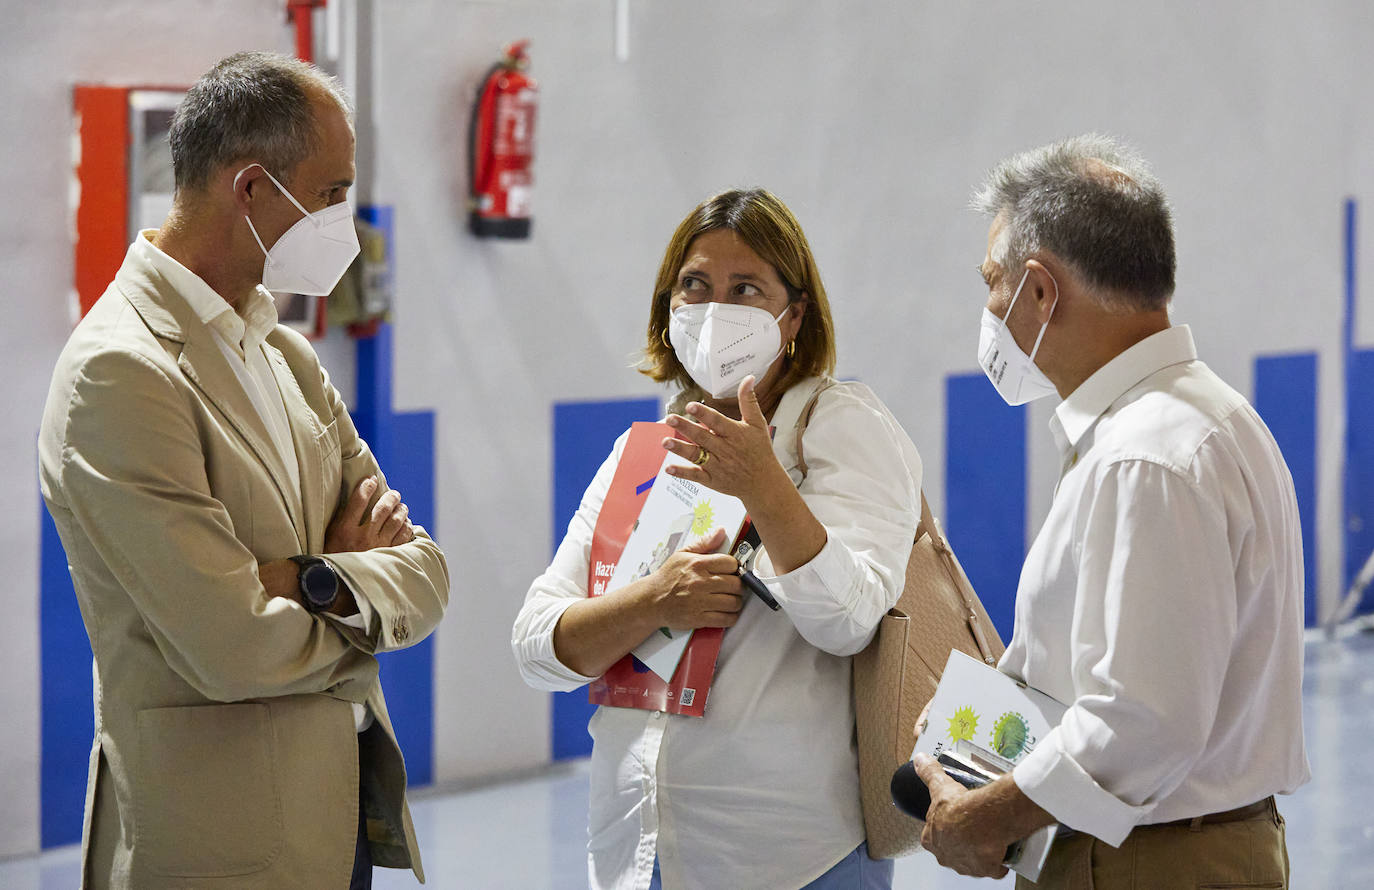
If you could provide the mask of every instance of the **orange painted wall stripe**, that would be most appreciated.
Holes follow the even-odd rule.
[[[76,240],[74,258],[75,284],[83,317],[107,287],[122,263],[129,242],[128,221],[128,175],[127,162],[129,150],[128,88],[78,85],[73,90],[73,106],[79,131],[80,156],[75,172],[81,190],[76,215]]]

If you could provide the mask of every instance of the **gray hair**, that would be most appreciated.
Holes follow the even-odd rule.
[[[1002,218],[1005,226],[990,256],[1005,270],[1017,269],[1037,252],[1045,249],[1072,267],[1088,284],[1096,299],[1105,307],[1120,312],[1165,309],[1174,291],[1176,258],[1170,209],[1162,188],[1140,155],[1111,138],[1091,133],[1022,153],[1007,159],[993,169],[972,199],[973,208],[991,217]]]
[[[193,85],[174,113],[169,136],[177,192],[201,190],[219,167],[238,161],[258,162],[281,181],[288,181],[297,165],[319,147],[320,136],[311,104],[311,95],[321,91],[335,99],[347,115],[351,109],[339,82],[311,65],[284,55],[262,52],[243,52],[225,58]]]

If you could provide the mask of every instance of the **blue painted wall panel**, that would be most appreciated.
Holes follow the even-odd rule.
[[[1317,604],[1317,572],[1318,558],[1315,529],[1317,510],[1317,407],[1318,356],[1314,352],[1293,355],[1258,357],[1254,366],[1254,406],[1275,437],[1292,475],[1300,513],[1304,555],[1305,623],[1314,627],[1320,620]]]
[[[40,588],[40,708],[41,712],[40,845],[44,848],[79,842],[81,837],[89,755],[94,736],[92,654],[68,569],[67,559],[54,523],[46,509],[40,503],[41,523]]]
[[[411,647],[379,656],[380,676],[393,725],[406,761],[408,780],[413,787],[433,782],[434,748],[434,645],[432,636]],[[434,471],[435,433],[433,412],[391,414],[391,443],[381,463],[390,486],[400,492],[410,512],[410,518],[437,540]]]
[[[435,524],[435,429],[433,412],[393,413],[392,408],[392,328],[384,323],[376,336],[357,341],[357,396],[353,419],[359,433],[372,450],[392,487],[400,491],[414,519],[439,540]],[[380,675],[396,734],[406,760],[409,782],[414,786],[431,783],[433,775],[434,678],[432,638],[404,650],[380,656]]]
[[[389,324],[384,323],[373,337],[358,340],[356,344],[356,396],[351,412],[360,433],[376,453],[377,447],[373,440],[377,438],[380,431],[376,419],[389,417],[392,409],[392,330]]]
[[[1344,206],[1344,310],[1342,326],[1345,364],[1345,391],[1346,429],[1343,474],[1343,568],[1340,591],[1342,599],[1364,563],[1374,551],[1374,350],[1355,349],[1355,340],[1358,287],[1357,264],[1358,238],[1358,205],[1354,199],[1346,199]],[[1365,591],[1356,611],[1367,614],[1374,606],[1374,585]]]
[[[950,376],[946,377],[946,532],[973,585],[1004,641],[1009,640],[1013,628],[1015,595],[1026,550],[1026,408],[1008,407],[982,373]]]
[[[356,341],[356,394],[352,414],[361,436],[367,441],[387,476],[388,483],[402,494],[412,518],[437,539],[435,492],[435,422],[433,412],[394,413],[393,408],[393,331],[391,325],[383,322],[376,335]],[[434,713],[433,638],[429,638],[410,648],[380,656],[380,676],[397,737],[406,760],[409,781],[412,786],[432,783],[434,758]],[[358,208],[359,217],[382,230],[388,245],[388,274],[394,283],[395,213],[391,205],[365,205]]]
[[[1344,569],[1341,591],[1348,590],[1352,581],[1374,549],[1374,350],[1352,350],[1347,357],[1347,398],[1346,507]],[[1374,609],[1374,584],[1366,590],[1356,612],[1366,613]]]
[[[552,546],[555,551],[561,541],[587,487],[610,452],[616,438],[635,421],[656,420],[662,416],[659,399],[622,399],[609,401],[557,403],[553,407],[553,513]],[[552,695],[552,752],[555,760],[588,755],[593,747],[585,726],[596,708],[588,702],[585,688]]]

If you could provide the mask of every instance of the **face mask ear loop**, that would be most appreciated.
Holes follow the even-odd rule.
[[[270,253],[264,245],[259,236],[250,218],[246,215],[243,217],[250,227],[250,231],[265,256],[269,266],[273,264]]]
[[[1025,272],[1013,295],[1012,299],[1005,314],[999,320],[1006,324],[1012,310],[1020,294],[1029,275],[1029,268]]]
[[[772,319],[774,326],[778,329],[780,344],[778,349],[769,363],[770,366],[787,348],[787,343],[782,342],[780,320],[790,309],[792,303],[789,303],[780,314]]]
[[[269,266],[272,262],[270,254],[261,240],[249,216],[246,213],[243,217],[250,227],[250,231],[264,254],[267,260]],[[262,166],[257,164],[250,164],[237,173],[234,182],[234,190],[237,191],[238,183],[243,174],[254,166]],[[262,168],[266,174],[266,169]]]
[[[1046,272],[1050,277],[1055,286],[1056,292],[1055,300],[1050,311],[1050,316],[1042,326],[1029,357],[1029,360],[1034,364],[1034,358],[1038,351],[1039,346],[1057,305],[1059,293],[1057,283],[1052,274]]]
[[[237,173],[234,182],[234,189],[237,190],[238,183],[243,174],[249,169],[257,165],[264,173],[299,209],[299,205],[261,164],[250,164]],[[272,265],[272,259],[270,253],[263,243],[249,216],[246,213],[243,217],[250,227],[250,231],[264,254],[268,265]],[[300,208],[304,212],[304,208]]]
[[[321,223],[315,217],[315,215],[306,210],[302,204],[261,164],[251,164],[238,173],[240,177],[244,171],[254,166],[259,167],[279,191],[303,214],[305,218],[311,219],[314,224],[318,227]],[[237,175],[235,183],[237,185]]]
[[[299,201],[264,167],[262,167],[264,172],[281,193],[285,195],[288,199],[306,218],[310,218],[318,227],[319,221],[315,220],[314,215],[307,211]]]

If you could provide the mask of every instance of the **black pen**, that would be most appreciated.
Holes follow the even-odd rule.
[[[735,552],[738,563],[737,573],[745,586],[757,596],[773,611],[779,610],[780,606],[767,587],[752,571],[752,564],[757,552],[753,545],[748,541],[742,541]]]

